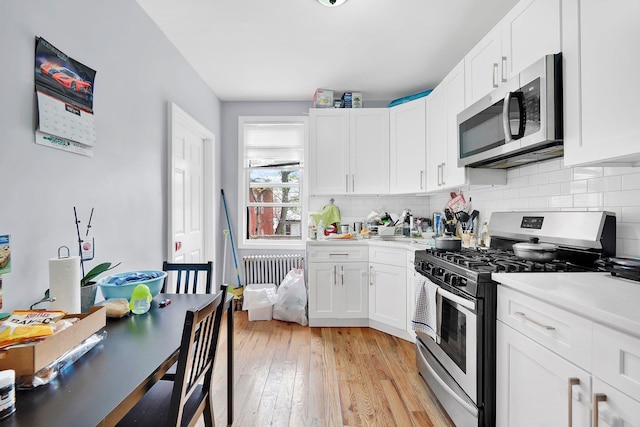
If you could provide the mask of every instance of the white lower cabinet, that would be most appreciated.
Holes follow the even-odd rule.
[[[397,248],[380,246],[370,246],[369,251],[369,308],[370,326],[397,336],[406,337],[407,298],[406,289],[407,280],[406,257],[406,252]]]
[[[310,246],[307,251],[309,262],[308,266],[309,314],[309,326],[368,326],[368,264],[366,260],[367,245],[346,247],[339,244],[335,246],[331,245]]]
[[[496,426],[526,427],[555,426],[563,425],[588,426],[590,417],[590,374],[498,320],[497,325],[497,352],[496,356],[497,376],[496,380],[497,386],[496,400],[497,404]],[[571,410],[572,424],[566,424]]]
[[[571,313],[561,308],[503,286],[498,286],[496,378],[497,426],[575,426],[610,427],[640,426],[640,338],[600,324],[596,321]]]

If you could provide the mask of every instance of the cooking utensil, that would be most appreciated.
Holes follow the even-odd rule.
[[[596,265],[611,273],[612,276],[616,276],[637,281],[640,281],[640,259],[634,258],[625,258],[609,257],[607,258],[596,260]]]
[[[454,235],[450,232],[446,231],[443,235],[435,238],[435,248],[438,250],[448,251],[452,251],[457,252],[461,250],[462,240]]]
[[[476,230],[475,229],[474,224],[474,220],[478,217],[479,213],[479,211],[475,210],[473,210],[470,215],[468,222],[467,230],[472,231]]]
[[[557,248],[556,244],[546,243],[540,243],[538,237],[531,237],[528,242],[514,243],[513,248],[514,254],[519,258],[525,260],[537,262],[547,262],[552,261],[556,258]]]

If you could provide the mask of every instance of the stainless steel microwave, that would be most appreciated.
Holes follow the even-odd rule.
[[[457,116],[458,130],[458,166],[493,168],[507,168],[544,160],[563,155],[562,90],[562,59],[559,53],[546,56],[512,78],[493,92],[467,108]]]

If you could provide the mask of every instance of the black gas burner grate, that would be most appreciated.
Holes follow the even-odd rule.
[[[575,272],[594,271],[595,269],[578,265],[564,260],[556,260],[545,263],[534,262],[520,259],[511,251],[496,249],[464,249],[459,252],[437,251],[438,250],[428,251],[430,255],[450,263],[459,265],[477,272]]]

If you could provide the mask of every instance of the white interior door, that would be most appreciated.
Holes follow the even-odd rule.
[[[169,234],[168,260],[172,262],[185,263],[198,263],[214,260],[213,227],[214,222],[213,195],[214,184],[213,179],[213,151],[214,135],[176,105],[171,103],[170,112],[170,121],[171,125],[169,143]]]

